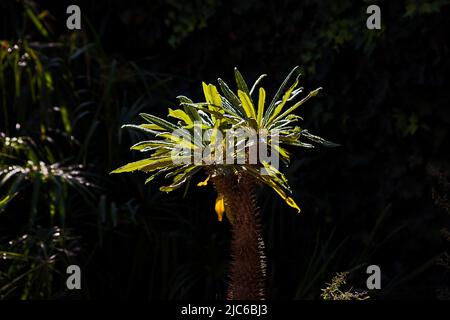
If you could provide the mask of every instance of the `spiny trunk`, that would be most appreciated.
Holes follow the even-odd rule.
[[[230,269],[230,281],[227,294],[229,300],[265,300],[265,286],[266,264],[264,252],[264,248],[259,211],[253,191],[254,187],[254,183],[252,178],[245,176],[228,175],[230,176],[222,176],[212,177],[212,180],[218,193],[223,195],[225,203],[225,212],[232,222],[231,262]]]

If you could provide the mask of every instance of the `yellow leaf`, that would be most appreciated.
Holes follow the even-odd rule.
[[[312,91],[304,98],[289,108],[275,119],[274,122],[275,122],[280,119],[282,119],[284,118],[295,110],[300,106],[303,104],[312,97],[316,96],[322,88],[323,87],[320,87]]]
[[[203,90],[205,97],[207,103],[214,105],[215,109],[222,106],[222,101],[217,89],[214,85],[210,84],[209,85],[204,82],[202,82]]]
[[[297,209],[297,210],[299,214],[301,210],[292,198],[287,196],[283,190],[277,185],[274,182],[270,181],[269,185],[275,190],[290,207]]]
[[[258,110],[257,113],[257,123],[259,127],[261,125],[264,112],[264,108],[266,93],[264,89],[265,88],[260,87],[259,92]]]
[[[255,111],[250,99],[248,95],[244,92],[240,90],[238,90],[238,95],[241,101],[242,105],[243,108],[248,118],[256,119]]]
[[[163,134],[159,134],[158,137],[162,137],[172,141],[177,144],[181,147],[189,149],[195,149],[197,148],[190,140],[185,137],[182,137],[178,135],[169,133],[161,133]]]
[[[182,120],[184,123],[190,127],[194,126],[193,125],[193,122],[191,118],[182,110],[180,109],[174,110],[170,108],[169,109],[169,116]]]
[[[290,97],[292,92],[296,87],[297,86],[299,81],[298,78],[297,78],[294,84],[287,90],[283,96],[281,103],[275,108],[273,113],[270,117],[267,122],[267,124],[269,124],[279,115],[282,110],[282,109]]]
[[[224,200],[223,195],[219,194],[216,200],[215,206],[215,210],[217,214],[218,218],[218,221],[222,221],[225,210]]]
[[[222,105],[222,100],[220,96],[216,87],[215,85],[209,84],[209,88],[210,96],[212,101],[211,102],[214,106],[219,107],[223,106]]]
[[[155,161],[151,159],[145,159],[130,163],[129,163],[109,173],[116,173],[131,172],[133,171],[142,169],[142,168],[151,164],[155,163]]]
[[[204,82],[202,82],[203,91],[205,96],[206,102],[211,103],[212,99],[211,95],[210,94],[209,86]]]
[[[222,100],[220,95],[218,92],[217,88],[213,85],[211,84],[207,85],[206,83],[202,82],[203,89],[206,101],[208,104],[208,109],[212,111],[217,111],[215,112],[223,113],[224,112],[221,107],[222,107]],[[216,117],[212,114],[211,117],[214,122],[216,121]]]
[[[179,157],[175,158],[169,157],[164,158],[156,159],[149,158],[129,163],[109,173],[112,174],[119,173],[137,171],[135,170],[140,170],[145,172],[149,172],[157,170],[161,168],[169,166],[173,164],[175,160],[183,161],[187,161],[191,157]]]
[[[162,131],[165,129],[155,124],[142,124],[138,126],[140,126],[140,127],[152,130],[157,130]]]
[[[207,186],[208,182],[210,178],[209,174],[208,177],[203,181],[198,183],[197,185],[198,187]]]
[[[250,169],[249,172],[251,174],[268,185],[290,206],[296,209],[298,209],[297,210],[299,214],[301,210],[292,198],[287,196],[283,189],[274,181],[274,177],[275,178],[279,179],[275,176],[272,176],[260,175],[258,171],[254,169]],[[282,181],[286,181],[283,178]]]
[[[290,157],[290,156],[289,152],[285,149],[279,146],[274,144],[273,146],[272,144],[272,148],[273,148],[285,159],[289,161]]]
[[[296,209],[297,209],[298,213],[302,212],[301,211],[301,210],[296,203],[291,197],[289,197],[285,199],[285,202],[290,206]]]

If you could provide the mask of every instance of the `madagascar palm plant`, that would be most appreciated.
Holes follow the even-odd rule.
[[[197,172],[204,170],[209,177],[196,185],[203,186],[210,180],[218,194],[214,208],[221,222],[224,216],[231,222],[232,233],[230,279],[227,295],[228,299],[248,299],[257,300],[265,298],[265,283],[266,266],[259,210],[254,195],[255,187],[260,184],[268,185],[290,206],[300,212],[300,208],[289,195],[291,191],[287,179],[278,169],[278,158],[288,164],[290,160],[290,154],[285,146],[296,146],[313,149],[315,143],[330,146],[334,144],[314,135],[297,125],[302,118],[292,113],[319,92],[320,88],[310,92],[299,101],[293,102],[302,92],[303,88],[297,88],[299,81],[298,67],[295,67],[286,78],[270,102],[266,103],[266,92],[259,84],[266,75],[261,75],[250,89],[239,71],[235,69],[237,92],[233,92],[223,80],[218,79],[221,93],[213,84],[203,84],[204,102],[195,103],[185,96],[179,96],[179,108],[174,110],[169,108],[168,117],[177,120],[172,122],[149,114],[141,114],[146,123],[138,125],[124,125],[124,127],[138,129],[153,135],[153,139],[139,142],[131,147],[132,150],[151,153],[147,158],[127,164],[113,171],[112,174],[140,170],[149,174],[146,184],[162,173],[173,181],[168,185],[161,187],[160,191],[169,192],[188,184]]]

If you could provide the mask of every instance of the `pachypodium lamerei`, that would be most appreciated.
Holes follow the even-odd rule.
[[[266,104],[266,91],[259,84],[266,75],[261,75],[250,89],[239,71],[235,69],[237,92],[233,92],[223,80],[218,79],[220,91],[212,84],[203,84],[204,102],[195,103],[185,96],[179,96],[179,109],[169,109],[168,117],[177,120],[172,122],[149,114],[140,114],[146,123],[139,125],[124,125],[123,127],[139,129],[155,137],[150,140],[142,141],[132,146],[131,150],[151,153],[147,158],[127,164],[111,172],[120,173],[138,170],[151,174],[145,183],[152,181],[156,176],[164,174],[166,178],[172,178],[172,184],[160,188],[161,191],[170,192],[188,183],[197,172],[204,170],[208,176],[206,180],[198,183],[197,186],[205,186],[210,180],[218,194],[215,206],[215,210],[220,221],[225,217],[229,220],[232,230],[230,278],[227,297],[234,300],[260,300],[266,298],[265,282],[266,268],[263,237],[259,212],[254,193],[257,185],[264,184],[270,187],[290,206],[300,212],[300,208],[288,194],[291,192],[287,179],[279,170],[279,160],[287,164],[290,160],[290,154],[286,146],[313,148],[315,144],[330,146],[337,145],[308,132],[297,125],[301,117],[293,113],[308,100],[316,95],[321,88],[312,91],[298,101],[294,102],[304,89],[298,87],[299,79],[298,67],[295,67],[286,78],[270,102]]]

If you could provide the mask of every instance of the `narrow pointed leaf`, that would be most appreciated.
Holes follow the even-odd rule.
[[[264,113],[264,107],[266,95],[265,89],[261,87],[259,90],[258,108],[257,115],[257,122],[258,126],[261,126]]]
[[[267,125],[270,125],[272,120],[273,120],[279,115],[287,101],[290,99],[291,95],[291,94],[298,84],[299,82],[299,77],[297,76],[295,83],[287,90],[283,96],[282,100],[274,109],[272,114],[267,121]]]
[[[275,107],[275,104],[279,99],[281,95],[284,91],[287,84],[290,80],[292,76],[296,73],[299,67],[295,66],[291,71],[285,79],[279,88],[272,100],[268,108],[264,117],[264,121],[266,121],[270,118]]]
[[[240,99],[244,110],[248,118],[255,119],[256,119],[256,116],[254,107],[251,101],[249,95],[242,91],[243,90],[238,90],[238,95]]]
[[[255,82],[250,91],[250,96],[252,96],[258,85],[262,80],[263,79],[268,75],[266,74],[262,74]]]
[[[141,112],[140,116],[145,119],[145,120],[162,128],[171,132],[177,129],[178,127],[175,125],[166,120],[160,118],[150,114],[142,113]]]
[[[175,110],[169,108],[169,116],[172,117],[176,118],[183,121],[188,127],[191,127],[193,124],[193,120],[187,115],[185,111],[179,109]]]

